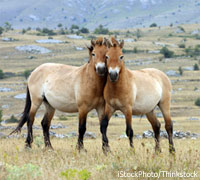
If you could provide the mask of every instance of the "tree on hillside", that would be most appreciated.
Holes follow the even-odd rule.
[[[12,30],[12,26],[9,22],[5,22],[4,28],[6,32],[7,31]]]
[[[89,33],[89,29],[88,29],[84,27],[83,26],[80,30],[81,33]]]
[[[153,23],[149,26],[152,27],[157,27],[157,24],[155,23]]]
[[[103,27],[104,26],[100,24],[99,27],[94,30],[94,34],[108,34],[109,32],[109,30],[108,29]]]
[[[0,36],[2,34],[4,29],[1,27],[0,28]]]

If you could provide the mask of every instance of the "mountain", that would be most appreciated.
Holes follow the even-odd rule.
[[[11,23],[14,28],[21,28],[19,29],[30,27],[34,28],[39,27],[43,27],[56,28],[59,23],[63,24],[64,27],[69,27],[74,24],[92,29],[95,29],[100,24],[101,24],[110,29],[120,29],[149,26],[150,24],[155,23],[159,26],[168,25],[172,23],[177,24],[200,23],[200,0],[129,0],[75,0],[42,0],[38,1],[32,0],[0,0],[0,26],[3,26],[5,22]]]

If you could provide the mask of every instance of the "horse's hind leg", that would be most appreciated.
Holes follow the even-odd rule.
[[[42,100],[37,100],[36,102],[34,98],[32,99],[31,108],[29,114],[29,116],[27,120],[27,138],[25,144],[26,142],[26,147],[29,148],[31,148],[31,144],[33,141],[33,134],[32,127],[34,122],[35,116],[36,113],[42,102]]]
[[[44,137],[45,147],[48,147],[53,149],[50,141],[49,134],[49,130],[52,118],[53,118],[55,111],[55,109],[49,105],[49,104],[45,102],[46,112],[41,123],[43,129],[43,133]]]
[[[147,118],[151,124],[154,132],[156,145],[155,148],[156,151],[158,152],[162,151],[160,149],[160,129],[161,125],[156,116],[154,112],[155,111],[152,111],[146,114]]]
[[[175,150],[173,140],[173,122],[171,121],[170,108],[170,101],[162,101],[164,102],[160,102],[159,105],[161,111],[163,115],[165,122],[165,128],[168,134],[169,145],[169,149],[170,153],[175,152]]]

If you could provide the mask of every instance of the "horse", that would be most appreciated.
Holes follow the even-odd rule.
[[[140,70],[130,70],[125,67],[124,61],[124,57],[122,51],[124,45],[124,41],[119,42],[113,36],[110,42],[107,43],[109,49],[106,54],[107,74],[107,79],[106,84],[104,90],[104,98],[106,102],[105,107],[105,114],[100,124],[100,130],[102,134],[102,147],[104,152],[110,151],[107,135],[106,134],[109,121],[112,115],[116,110],[120,110],[125,116],[126,122],[126,135],[129,137],[130,145],[133,149],[133,144],[132,115],[145,115],[151,124],[154,132],[156,145],[155,146],[156,153],[160,151],[160,129],[161,125],[156,116],[154,110],[158,105],[163,115],[165,122],[165,128],[168,134],[169,146],[169,150],[171,153],[175,151],[173,140],[173,124],[171,120],[170,109],[171,92],[172,88],[169,78],[162,72],[160,70],[152,68],[148,68]]]
[[[50,63],[46,63],[41,65],[34,70],[31,74],[28,80],[26,101],[24,111],[20,121],[17,127],[12,133],[20,132],[23,125],[27,122],[27,129],[28,129],[26,142],[25,140],[26,147],[31,148],[31,144],[33,141],[33,137],[32,126],[34,122],[35,115],[38,109],[42,103],[44,103],[46,111],[42,120],[41,123],[43,131],[45,146],[53,149],[50,141],[49,134],[49,130],[52,119],[56,110],[64,112],[72,113],[77,112],[79,113],[79,125],[78,129],[79,133],[77,145],[77,149],[83,149],[83,140],[84,134],[86,130],[86,121],[87,115],[92,109],[96,109],[98,116],[100,120],[103,118],[105,103],[103,96],[103,90],[105,85],[106,79],[106,75],[107,71],[105,62],[106,60],[105,55],[107,51],[106,38],[99,37],[96,41],[91,39],[91,44],[88,48],[89,52],[89,62],[79,67],[71,66],[62,64]]]

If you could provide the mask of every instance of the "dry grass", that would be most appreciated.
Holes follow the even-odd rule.
[[[161,140],[162,153],[157,155],[154,152],[154,139],[134,139],[135,153],[129,148],[128,140],[118,138],[125,132],[125,123],[123,118],[112,118],[108,128],[108,135],[112,152],[113,153],[106,156],[102,153],[101,144],[101,135],[99,131],[99,123],[93,111],[88,116],[87,130],[96,133],[97,139],[93,140],[85,139],[85,147],[88,153],[82,152],[79,154],[75,149],[77,138],[63,139],[51,138],[54,151],[49,151],[44,149],[42,134],[42,130],[34,130],[35,139],[32,150],[24,150],[24,138],[0,139],[0,179],[14,179],[22,170],[24,175],[17,179],[62,179],[61,172],[69,169],[69,173],[76,169],[75,174],[82,169],[86,169],[86,175],[91,173],[90,179],[110,179],[118,179],[117,174],[119,170],[124,170],[128,172],[140,171],[151,172],[159,172],[160,170],[175,171],[198,172],[200,177],[200,155],[199,148],[200,140],[182,139],[184,140],[175,140],[176,156],[171,156],[168,152],[168,141],[164,139]],[[3,34],[4,37],[10,37],[20,40],[15,42],[6,42],[0,41],[0,68],[5,72],[23,73],[26,70],[31,70],[43,63],[48,62],[55,62],[79,66],[87,62],[88,54],[87,50],[81,51],[76,51],[74,46],[83,47],[90,44],[88,40],[71,40],[62,35],[53,37],[57,39],[70,42],[57,45],[51,44],[37,44],[35,40],[48,38],[34,35],[33,32],[23,35],[16,31]],[[184,71],[183,75],[178,77],[170,77],[173,83],[173,88],[171,112],[174,123],[174,130],[180,130],[200,133],[199,121],[193,121],[189,120],[190,116],[200,118],[200,108],[194,105],[194,101],[199,97],[200,85],[199,79],[200,75],[200,71]],[[192,37],[188,38],[193,30],[200,28],[200,25],[182,25],[186,32],[181,34],[175,34],[176,27],[147,28],[141,29],[142,33],[142,37],[135,42],[125,43],[125,49],[132,49],[136,47],[140,50],[158,50],[162,47],[154,44],[157,42],[167,44],[169,49],[174,51],[176,55],[184,54],[184,49],[173,46],[183,43],[188,47],[198,45],[200,41]],[[178,71],[179,66],[184,67],[190,67],[199,62],[199,58],[182,57],[167,59],[161,59],[162,55],[160,54],[136,53],[138,54],[125,54],[126,66],[132,69],[139,69],[149,67],[157,68],[165,72],[169,70],[174,70]],[[4,104],[9,106],[3,109],[3,119],[6,119],[13,114],[19,117],[24,107],[24,100],[19,100],[14,98],[15,95],[25,92],[26,86],[26,81],[24,77],[19,76],[0,80],[0,87],[5,87],[10,88],[14,91],[8,92],[0,92],[0,109]],[[14,49],[17,45],[33,44],[45,47],[51,49],[52,53],[44,55],[22,53]],[[62,113],[57,111],[52,124],[60,122],[66,125],[69,128],[54,130],[58,133],[77,132],[78,122],[76,116],[71,116],[67,115],[68,121],[58,121],[59,117]],[[152,128],[146,119],[137,117],[133,119],[133,129],[135,134],[141,134],[144,131]],[[38,113],[35,124],[39,125],[41,119],[43,115],[43,108],[41,108]],[[134,36],[126,37],[126,35],[122,35],[118,38],[137,38]],[[162,129],[164,131],[164,120],[161,118]],[[27,59],[31,55],[35,56],[37,59]],[[8,129],[1,133],[9,134]],[[34,173],[39,176],[34,178]],[[131,33],[137,30],[131,29]],[[22,134],[27,133],[23,129]],[[171,33],[174,36],[167,36]],[[140,179],[149,179],[147,178],[137,178]],[[141,62],[145,64],[136,64]],[[199,90],[195,91],[196,87]]]

